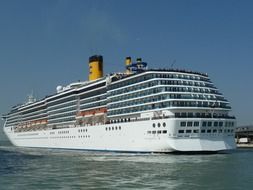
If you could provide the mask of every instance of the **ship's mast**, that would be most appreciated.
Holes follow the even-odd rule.
[[[28,100],[26,104],[34,103],[36,100],[34,97],[33,93],[33,89],[31,93],[31,94],[28,95]]]

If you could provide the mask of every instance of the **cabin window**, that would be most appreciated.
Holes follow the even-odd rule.
[[[186,133],[191,133],[193,131],[191,130],[186,130]]]
[[[178,133],[184,133],[184,130],[178,130]]]
[[[181,122],[180,125],[181,127],[185,127],[186,126],[186,122]]]
[[[190,126],[192,126],[192,122],[187,122],[187,124],[188,128]]]
[[[199,126],[199,122],[195,121],[194,124],[195,127]]]

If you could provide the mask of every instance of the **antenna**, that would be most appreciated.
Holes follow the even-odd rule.
[[[175,63],[176,63],[176,59],[174,59],[171,65],[171,67],[172,69]]]
[[[34,98],[34,94],[33,89],[29,95],[28,93],[28,99],[27,104],[32,103],[33,103],[37,100]]]

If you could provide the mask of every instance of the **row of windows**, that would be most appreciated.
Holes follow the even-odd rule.
[[[54,120],[48,120],[48,124],[60,123],[74,121],[75,119],[75,117],[68,117],[66,118],[62,118]]]
[[[85,88],[79,91],[79,94],[81,94],[81,93],[96,89],[102,87],[106,85],[106,83],[104,82],[101,83],[96,85],[94,85],[90,87]]]
[[[69,138],[67,139],[72,138],[77,138],[74,136],[57,136],[55,137],[49,137],[52,139],[65,138]]]
[[[67,102],[74,100],[76,100],[76,96],[71,96],[73,97],[67,97],[63,99],[52,102],[49,102],[48,104],[49,110],[51,105],[52,106]]]
[[[80,135],[82,136],[78,136],[78,138],[90,138],[90,135],[82,135],[84,136]]]
[[[120,107],[124,107],[134,105],[146,103],[159,101],[163,100],[176,99],[186,99],[179,94],[162,94],[164,95],[159,94],[159,95],[145,97],[145,98],[134,99],[129,101],[125,101],[108,105],[108,108],[111,109]],[[172,105],[175,104],[175,106],[184,106],[199,107],[197,106],[204,107],[225,107],[229,104],[227,103],[218,102],[200,101],[174,101],[173,100]],[[208,100],[208,98],[204,98],[203,96],[202,100]],[[193,97],[190,98],[193,99]],[[121,99],[120,97],[119,99]],[[199,97],[198,99],[200,99]]]
[[[201,82],[186,81],[184,80],[185,81],[179,80],[160,80],[160,84],[163,85],[177,85],[192,86],[200,86],[204,87],[205,85],[205,83]]]
[[[107,102],[114,102],[131,99],[150,95],[155,94],[162,92],[168,92],[172,89],[168,88],[161,87],[157,87],[155,88],[137,92],[115,97],[111,97],[107,98],[110,100]],[[171,94],[171,92],[163,95],[158,95],[161,96],[165,96],[165,99],[190,99],[209,100],[215,100],[228,101],[223,98],[225,97],[223,97],[207,94],[192,94],[194,93],[186,94]]]
[[[202,123],[202,127],[210,127],[214,126],[215,127],[219,127],[217,126],[222,127],[223,125],[224,123],[225,125],[225,127],[232,127],[234,126],[234,122],[226,122],[218,121],[220,122],[216,121],[212,122],[213,121],[203,121]],[[198,127],[200,124],[200,122],[198,121],[191,121],[185,122],[187,121],[182,121],[181,123],[180,121],[180,126],[183,127],[187,126],[188,127],[194,126]]]
[[[205,81],[209,81],[209,82],[211,81],[207,78],[200,76],[199,75],[201,73],[197,73],[198,75],[198,76],[194,75],[196,76],[193,75],[183,74],[182,73],[180,74],[162,73],[163,74],[159,73],[156,73],[155,76],[152,77],[161,78],[176,78],[181,79],[194,80]],[[178,71],[181,72],[183,71]],[[176,72],[178,72],[177,70]],[[196,74],[195,72],[194,74]]]
[[[100,96],[96,96],[98,97],[91,98],[80,100],[80,104],[84,104],[88,103],[93,102],[104,100],[106,99],[106,95],[102,95]]]
[[[206,113],[202,112],[204,113],[194,112],[176,112],[175,115],[176,118],[224,118],[229,117],[227,113],[226,114],[222,113],[216,114],[218,113],[213,112],[215,113]]]
[[[178,133],[186,133],[184,132],[189,133],[193,133],[191,132],[195,133],[199,133],[199,130],[197,129],[193,129],[195,130],[178,130]]]
[[[110,86],[110,90],[111,90],[126,86],[140,82],[154,78],[175,78],[179,79],[194,80],[202,81],[206,82],[210,82],[210,79],[200,76],[196,76],[184,74],[180,74],[164,73],[151,73],[153,74],[148,74],[144,75],[128,80],[124,81],[111,85]]]
[[[36,115],[28,117],[23,118],[20,120],[24,121],[37,120],[38,120],[42,118],[47,117],[47,113],[41,113],[40,115]]]
[[[45,105],[43,106],[44,103],[43,103],[39,105],[36,105],[33,109],[32,107],[28,108],[25,108],[25,109],[20,111],[20,114],[24,115],[36,112],[42,109],[45,109],[47,107]],[[25,110],[27,109],[30,109],[26,111]]]
[[[119,90],[112,91],[108,93],[108,96],[112,96],[124,93],[136,91],[142,89],[150,88],[154,86],[158,85],[158,81],[150,81],[145,83],[144,83],[137,85],[139,84],[133,85],[135,86],[128,87],[121,89],[117,89]]]
[[[80,95],[80,100],[81,100],[95,96],[97,96],[97,95],[106,93],[106,88],[102,88],[104,89],[100,89],[90,92],[86,93],[82,95]]]
[[[18,122],[15,122],[11,123],[6,123],[5,127],[10,127],[11,126],[18,125],[20,123]]]
[[[193,121],[183,122],[185,121],[181,122],[180,121],[180,126],[183,127],[187,126],[188,127],[195,126],[193,127],[198,127],[199,126],[199,122],[197,121],[191,122]]]
[[[81,132],[87,132],[89,130],[85,129],[80,129],[78,130],[79,134]]]
[[[216,89],[205,88],[189,87],[172,87],[162,86],[164,87],[159,86],[159,89],[155,91],[153,91],[153,93],[162,92],[160,91],[175,92],[189,92],[194,93],[192,92],[199,93],[208,93],[221,95],[220,94]],[[111,96],[113,96],[130,92],[133,92],[138,91],[142,89],[149,89],[154,86],[161,85],[161,83],[164,85],[162,82],[163,81],[150,81],[150,82],[126,88],[117,90],[109,93],[108,95]],[[181,85],[179,84],[174,84],[177,85]],[[179,81],[175,81],[173,82],[177,82]],[[165,81],[168,82],[170,81]],[[172,85],[171,83],[170,85]]]
[[[155,74],[153,77],[153,74],[145,74],[145,75],[133,78],[134,79],[130,79],[116,83],[117,84],[112,84],[109,86],[109,90],[117,89],[123,87],[133,84],[140,82],[142,82],[150,79],[155,77]]]
[[[58,131],[58,134],[69,134],[69,131]]]
[[[114,115],[130,113],[143,111],[147,110],[158,109],[169,107],[204,107],[208,108],[212,107],[207,103],[209,102],[204,102],[186,101],[170,101],[166,102],[163,102],[150,104],[146,105],[142,105],[131,107],[115,110],[108,110],[108,115]],[[226,104],[220,103],[220,106],[215,107],[218,108],[222,108],[231,109],[229,108],[231,107]],[[144,98],[142,103],[140,99],[138,103],[140,104],[145,102],[145,99]],[[111,109],[110,106],[109,109]],[[151,98],[150,100],[152,100]],[[137,105],[137,102],[136,103]]]
[[[110,102],[114,102],[122,100],[132,99],[133,98],[145,96],[162,92],[191,92],[188,94],[170,94],[170,98],[185,99],[200,99],[219,100],[223,100],[225,101],[224,97],[217,96],[208,94],[205,93],[210,93],[217,94],[217,91],[215,91],[210,89],[206,89],[200,88],[201,89],[196,88],[178,87],[159,87],[161,86],[151,89],[149,88],[145,90],[140,91],[140,88],[138,88],[138,91],[130,91],[125,95],[113,97],[109,97],[110,101]],[[193,94],[194,91],[197,94]],[[134,92],[132,93],[128,93],[131,92]]]
[[[30,120],[34,118],[36,118],[34,119],[38,118],[38,116],[42,117],[41,114],[45,114],[46,116],[46,109],[42,108],[32,113],[26,114],[19,114],[14,117],[8,118],[8,123],[19,121],[21,118],[25,120],[30,119]]]
[[[159,87],[161,88],[157,88],[149,89],[145,90],[132,93],[115,97],[111,97],[111,99],[109,96],[109,102],[115,102],[123,100],[131,99],[133,98],[145,96],[158,93],[163,91],[163,88]]]
[[[105,129],[106,131],[110,131],[113,130],[111,131],[116,130],[121,130],[121,126],[114,126],[116,127],[112,126],[114,127],[106,127]]]
[[[75,114],[76,110],[76,106],[71,106],[73,107],[68,107],[63,109],[54,111],[50,113],[49,114],[49,118],[55,118],[59,116],[60,117],[63,113],[73,111]]]
[[[147,134],[167,134],[167,130],[156,130],[158,131],[155,130],[153,131],[147,131]]]
[[[76,138],[76,136],[58,136],[54,137],[49,137],[54,139],[59,138]],[[79,138],[90,138],[90,135],[81,135],[79,136],[77,137]]]
[[[80,108],[81,110],[91,108],[102,106],[106,105],[107,104],[106,99],[105,101],[97,102],[84,105],[81,105]]]
[[[55,115],[50,115],[48,118],[51,120],[58,118],[66,117],[69,116],[76,115],[76,111],[72,111],[73,109],[70,110],[73,112],[66,112],[68,113],[65,112],[61,114]]]
[[[20,122],[20,119],[16,119],[18,120],[11,121],[7,120],[6,125],[15,124]]]
[[[179,135],[180,134],[185,133],[200,133],[198,132],[205,133],[224,133],[222,132],[227,133],[232,133],[235,131],[232,129],[224,129],[226,130],[218,129],[212,129],[214,130],[208,129],[207,130],[205,129],[200,130],[198,129],[190,130],[192,129],[188,129],[186,130],[178,130]]]
[[[156,123],[158,124],[154,123],[152,124],[153,128],[158,127],[158,128],[162,126],[165,127],[166,127],[166,123],[164,121],[161,125],[161,123]]]
[[[150,120],[150,118],[131,118],[133,119],[127,118],[120,118],[118,119],[113,119],[108,121],[107,124],[111,123],[115,123],[128,122],[144,121]]]
[[[69,96],[76,94],[74,93],[76,92],[72,91],[61,95],[59,95],[55,97],[49,98],[47,101],[50,103],[54,103],[52,101],[60,99],[62,99],[66,100],[68,97]],[[58,102],[57,100],[56,102]]]
[[[165,95],[155,95],[157,96],[153,96],[145,98],[135,99],[130,101],[120,102],[122,103],[117,103],[109,105],[108,104],[108,109],[111,109],[116,108],[129,106],[141,104],[146,103],[153,102],[162,101],[160,100],[164,100],[168,97]]]
[[[70,102],[66,102],[63,104],[61,104],[53,106],[48,107],[47,111],[51,113],[53,113],[51,111],[55,112],[53,111],[55,110],[59,110],[59,109],[67,107],[76,105],[77,103],[77,102],[75,99],[73,102],[73,100]]]
[[[7,119],[7,122],[13,122],[21,120],[20,119],[20,115],[13,117]]]
[[[23,116],[21,117],[27,117],[35,115],[38,115],[42,113],[46,113],[47,109],[46,111],[46,107],[42,107],[44,108],[37,109],[36,111],[25,114],[24,113],[20,114]]]

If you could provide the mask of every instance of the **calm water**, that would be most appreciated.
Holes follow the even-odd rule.
[[[9,145],[2,142],[0,146],[0,190],[11,189],[22,189],[26,190],[35,189],[130,189],[175,189],[186,190],[190,189],[199,190],[227,189],[253,190],[253,149],[240,149],[230,154],[194,155],[157,155],[127,154],[97,153],[91,152],[36,149],[17,148]]]

